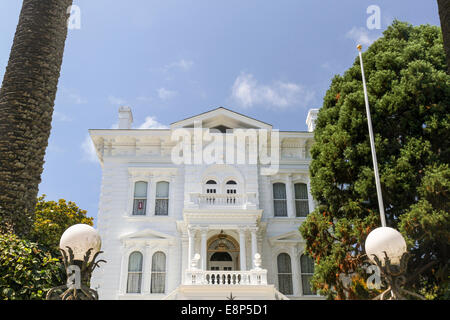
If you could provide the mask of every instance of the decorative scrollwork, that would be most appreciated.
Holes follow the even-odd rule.
[[[62,253],[64,266],[67,274],[67,284],[53,288],[49,290],[46,296],[46,300],[98,300],[98,292],[90,288],[89,283],[93,272],[99,265],[102,262],[106,263],[105,259],[96,261],[99,254],[103,253],[103,251],[98,251],[90,260],[93,248],[89,249],[86,253],[83,260],[74,260],[73,250],[69,247],[67,247],[68,255],[64,250],[60,249],[61,253]]]
[[[404,288],[404,287],[407,282],[406,274],[407,270],[407,264],[410,257],[410,254],[406,252],[402,255],[399,265],[392,264],[386,252],[383,252],[385,256],[383,265],[382,261],[375,255],[372,256],[376,264],[379,268],[382,276],[388,285],[388,288],[379,295],[373,299],[376,300],[406,300],[408,295],[417,298],[421,300],[426,300],[425,298],[418,294],[408,290]]]

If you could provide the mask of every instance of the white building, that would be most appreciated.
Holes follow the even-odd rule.
[[[310,194],[309,167],[314,125],[318,109],[311,109],[307,118],[308,132],[277,131],[268,124],[224,108],[220,108],[174,123],[167,129],[130,129],[133,120],[130,107],[119,108],[119,129],[89,130],[102,166],[102,182],[98,216],[98,229],[102,238],[102,258],[108,261],[95,271],[91,287],[97,288],[101,299],[225,299],[231,294],[238,299],[319,299],[311,292],[309,282],[313,269],[313,263],[304,253],[305,243],[298,230],[306,215],[314,209],[314,202]],[[271,163],[260,157],[256,160],[251,155],[262,154],[270,150]],[[206,141],[216,141],[215,147],[222,145],[226,151],[212,148]],[[242,133],[248,137],[239,144],[237,136]],[[261,132],[268,132],[266,137]]]

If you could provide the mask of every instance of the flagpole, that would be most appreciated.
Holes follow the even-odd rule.
[[[377,160],[374,139],[371,118],[367,91],[364,70],[362,55],[361,51],[362,47],[361,45],[358,45],[357,48],[359,52],[360,63],[361,65],[362,77],[364,92],[366,110],[368,123],[369,135],[372,155],[374,170],[375,179],[378,201],[381,221],[382,227],[386,227],[386,221],[383,201],[380,180],[378,170]]]

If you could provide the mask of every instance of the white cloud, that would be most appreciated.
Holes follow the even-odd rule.
[[[160,123],[156,120],[156,117],[154,117],[148,116],[150,117],[146,117],[145,121],[142,125],[137,128],[140,129],[165,129],[169,128],[165,125]]]
[[[178,69],[183,71],[187,71],[191,69],[194,63],[193,62],[193,61],[182,59],[181,60],[165,65],[163,69],[167,72],[170,69]]]
[[[158,91],[158,95],[161,100],[167,100],[172,98],[176,96],[177,94],[177,92],[172,90],[170,90],[163,88],[161,88],[156,91]]]
[[[85,99],[79,94],[72,89],[67,89],[69,88],[62,87],[61,89],[62,97],[63,97],[65,101],[69,101],[70,102],[78,105],[87,103],[87,100]]]
[[[154,102],[154,99],[152,97],[144,96],[139,96],[135,99],[140,102],[147,103]]]
[[[69,122],[73,120],[68,116],[60,112],[56,111],[54,111],[53,115],[53,119],[58,122]]]
[[[374,41],[378,39],[380,35],[376,35],[372,34],[371,35],[367,28],[359,27],[353,27],[351,30],[346,33],[346,37],[350,39],[354,39],[357,44],[361,44],[367,46],[371,45]]]
[[[268,107],[283,108],[294,106],[298,106],[303,107],[308,105],[314,97],[314,92],[308,90],[302,85],[289,82],[276,81],[271,85],[260,85],[252,74],[241,73],[236,79],[232,87],[232,92],[231,99],[242,107],[249,108],[258,105],[263,105]]]
[[[52,143],[50,143],[47,148],[47,152],[52,153],[58,153],[62,154],[66,152],[66,150],[65,149],[58,146]]]
[[[98,163],[99,161],[96,152],[94,144],[89,134],[88,134],[83,141],[81,145],[81,149],[83,150],[83,157],[82,159],[89,162]]]
[[[121,98],[110,95],[109,97],[108,95],[108,99],[111,104],[116,105],[123,105],[127,103],[126,100],[125,100]]]
[[[76,104],[86,104],[87,102],[88,101],[83,98],[78,94],[72,92],[72,93],[69,94],[69,98]]]

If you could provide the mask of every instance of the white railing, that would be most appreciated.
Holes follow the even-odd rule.
[[[256,206],[256,193],[236,194],[210,194],[190,193],[190,204],[195,206],[202,207],[208,207],[212,206],[221,207],[241,207]]]
[[[219,271],[191,269],[186,271],[186,275],[185,282],[186,285],[209,285],[213,286],[230,285],[267,285],[267,270],[263,269],[246,271]]]
[[[225,206],[229,205],[232,206],[237,205],[237,206],[245,204],[244,203],[244,198],[242,194],[199,194],[198,197],[198,204],[203,205],[210,205]]]

